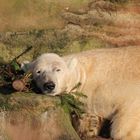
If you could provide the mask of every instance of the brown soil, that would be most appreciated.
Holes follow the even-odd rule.
[[[117,12],[116,17],[114,23],[114,25],[104,26],[100,32],[99,31],[98,37],[117,47],[124,46],[139,46],[140,44],[140,5],[138,5],[138,3],[140,4],[140,2],[137,2],[121,7],[119,11]]]
[[[114,47],[133,46],[139,46],[140,44],[140,2],[136,0],[127,4],[121,5],[117,5],[107,2],[103,0],[98,0],[100,1],[93,1],[85,12],[80,14],[79,14],[78,10],[76,14],[76,12],[69,11],[65,14],[64,18],[68,21],[68,24],[72,24],[78,27],[79,25],[81,28],[81,30],[83,34],[91,37],[95,37],[98,38]]]

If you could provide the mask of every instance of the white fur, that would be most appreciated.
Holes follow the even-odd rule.
[[[53,95],[59,94],[65,90],[69,91],[79,82],[83,83],[82,84],[79,90],[88,96],[87,103],[88,111],[97,115],[101,117],[110,119],[112,122],[112,127],[111,134],[112,138],[119,140],[140,140],[140,47],[127,47],[123,48],[102,49],[84,52],[63,57],[63,58],[55,54],[45,54],[36,59],[32,65],[32,69],[34,78],[43,92],[42,86],[43,82],[49,79],[53,80],[57,85]],[[36,69],[39,69],[47,73],[37,79]],[[53,71],[53,67],[59,67],[61,70],[60,74]]]

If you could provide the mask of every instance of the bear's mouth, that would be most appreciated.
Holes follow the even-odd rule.
[[[43,90],[42,92],[45,94],[54,96],[55,94],[55,92],[53,91]]]
[[[54,96],[57,94],[56,91],[57,90],[45,90],[43,89],[41,90],[43,94]]]

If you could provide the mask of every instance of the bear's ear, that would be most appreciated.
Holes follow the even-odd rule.
[[[68,66],[69,70],[73,71],[77,65],[78,64],[78,60],[75,58],[71,58],[68,62]]]
[[[35,62],[23,61],[21,64],[21,69],[25,72],[32,71],[33,69],[33,63]]]

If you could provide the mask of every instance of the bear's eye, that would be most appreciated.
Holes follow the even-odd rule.
[[[36,73],[39,74],[42,72],[39,70],[37,70]]]
[[[57,72],[60,72],[62,70],[60,69],[56,69]]]

